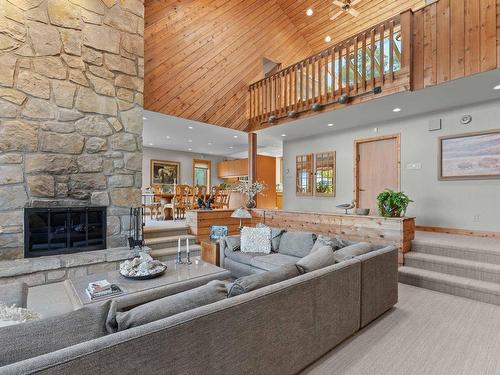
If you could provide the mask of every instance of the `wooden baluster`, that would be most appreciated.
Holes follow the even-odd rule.
[[[380,80],[380,85],[384,85],[384,76],[385,68],[384,64],[385,60],[384,52],[385,32],[385,26],[386,25],[382,24],[379,29],[380,37],[379,44],[380,42],[380,59],[379,64],[380,64],[379,68],[380,70],[379,74]]]
[[[321,103],[322,101],[322,73],[323,75],[322,63],[323,57],[321,53],[318,62],[318,91],[317,95],[318,97],[318,102]]]
[[[354,39],[354,70],[353,68],[354,74],[354,86],[355,94],[358,94],[358,38],[357,35]]]
[[[310,104],[309,103],[309,74],[310,64],[310,60],[309,58],[306,62],[306,78],[305,76],[306,82],[306,93],[305,97],[306,101],[306,105]]]
[[[343,52],[342,54],[343,46],[344,45],[340,45],[339,48],[338,70],[338,82],[339,96],[342,95],[343,90],[342,77],[342,58]]]
[[[373,28],[370,33],[371,43],[370,59],[371,79],[371,89],[373,90],[375,86],[375,31]]]
[[[390,21],[389,42],[389,78],[390,82],[394,82],[394,21]]]
[[[278,116],[278,81],[279,77],[278,75],[274,75],[273,78],[273,88],[274,92],[273,99],[274,106],[273,110],[273,114],[274,116]]]
[[[268,86],[268,96],[269,94],[268,101],[268,111],[267,118],[272,115],[272,101],[273,97],[272,92],[272,77],[270,77],[267,84]]]
[[[316,73],[317,57],[314,57],[312,61],[312,80],[311,78],[312,84],[312,90],[311,101],[312,103],[316,102]]]
[[[366,50],[366,33],[363,33],[362,42],[362,85],[363,91],[366,91],[367,81],[367,75],[366,68],[367,70],[366,55],[367,51]]]
[[[335,98],[335,60],[337,49],[336,45],[333,49],[333,52],[331,56],[331,68],[330,66],[331,72],[331,91],[332,89],[331,98],[332,102]]]
[[[324,66],[324,87],[325,99],[325,103],[328,103],[329,99],[328,86],[328,72],[329,60],[331,57],[331,48],[328,48],[326,55]]]
[[[300,65],[299,77],[300,85],[299,83],[300,95],[300,100],[298,103],[298,108],[296,109],[300,110],[303,108],[304,102],[304,92],[303,85],[304,81],[303,76],[303,68],[304,66],[302,62]]]
[[[253,85],[250,85],[249,88],[249,122],[252,123],[253,117],[253,102],[254,104],[253,96],[254,92],[253,87]]]

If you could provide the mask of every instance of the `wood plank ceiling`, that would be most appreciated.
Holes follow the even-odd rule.
[[[329,46],[324,41],[325,35],[332,35],[332,43],[343,39],[401,11],[423,5],[424,0],[364,0],[356,6],[362,15],[354,19],[348,15],[343,15],[334,21],[329,21],[329,0],[145,0],[145,109],[235,129],[245,130],[248,124],[247,115],[248,84],[263,78],[262,58],[266,57],[287,66]],[[306,17],[305,10],[311,6],[315,12],[314,16]]]

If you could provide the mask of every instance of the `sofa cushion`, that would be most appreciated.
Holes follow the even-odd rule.
[[[232,251],[226,248],[224,252],[226,257],[236,262],[244,264],[251,265],[252,260],[256,257],[259,257],[269,255],[265,253],[244,253],[240,251]]]
[[[213,280],[203,286],[146,303],[125,312],[118,312],[116,301],[112,303],[107,321],[107,328],[109,333],[120,331],[139,326],[155,321],[186,311],[222,300],[227,297],[227,290],[224,282],[219,280]]]
[[[328,246],[332,247],[333,251],[335,251],[344,247],[348,246],[352,243],[342,239],[336,236],[333,237],[321,235],[318,235],[318,236],[311,251],[312,252],[316,251],[324,246]]]
[[[11,283],[0,286],[0,302],[8,306],[14,305],[18,307],[25,308],[27,307],[28,285],[25,283]]]
[[[337,263],[354,258],[354,257],[365,254],[373,250],[372,244],[365,242],[360,242],[345,247],[341,249],[334,252],[335,263]]]
[[[284,265],[295,264],[300,258],[284,254],[279,253],[275,253],[271,254],[257,257],[255,257],[251,260],[251,265],[258,268],[265,270],[272,270]]]
[[[324,246],[311,253],[305,257],[300,259],[296,264],[301,274],[314,271],[335,264],[334,252],[331,246]]]
[[[0,333],[2,344],[0,348],[0,366],[2,366],[38,356],[101,337],[107,334],[106,329],[106,318],[110,309],[111,300],[89,306],[67,313],[43,319],[1,328]]]
[[[251,253],[255,252],[260,253],[265,253],[269,254],[271,251],[271,229],[268,227],[261,228],[243,227],[241,231],[241,251],[244,252]]]
[[[279,244],[281,239],[282,234],[286,232],[286,230],[281,228],[275,228],[271,227],[271,247],[273,252],[278,252],[279,248]],[[269,227],[264,224],[260,223],[259,223],[255,226],[258,228],[265,227]]]
[[[228,291],[228,297],[232,297],[270,285],[298,276],[299,273],[295,265],[290,264],[279,267],[274,270],[255,274],[238,278],[230,287]]]
[[[314,245],[316,239],[316,235],[310,232],[285,232],[281,237],[279,245],[279,253],[297,257],[301,258],[309,254]]]
[[[224,238],[226,248],[232,251],[239,251],[241,246],[240,236],[228,236]]]

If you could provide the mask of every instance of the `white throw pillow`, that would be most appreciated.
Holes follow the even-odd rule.
[[[271,254],[271,228],[267,227],[261,228],[243,227],[241,231],[241,251],[248,253],[262,253]]]

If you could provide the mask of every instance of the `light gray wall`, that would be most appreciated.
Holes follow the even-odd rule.
[[[192,183],[192,159],[205,159],[211,161],[211,181],[212,185],[216,185],[222,182],[224,182],[217,177],[217,162],[228,159],[221,156],[217,156],[202,154],[169,150],[148,147],[144,147],[143,152],[143,161],[142,184],[143,189],[150,186],[150,160],[163,160],[180,162],[180,183],[191,185]]]
[[[367,127],[338,132],[298,141],[288,141],[284,143],[284,209],[325,212],[337,212],[336,205],[349,202],[353,199],[353,140],[377,136],[401,133],[401,190],[408,194],[415,202],[409,205],[408,216],[416,216],[418,225],[449,227],[493,231],[500,231],[500,180],[439,181],[437,165],[438,155],[438,137],[446,135],[472,132],[500,128],[500,101],[479,105],[382,124],[373,124]],[[295,192],[295,155],[335,150],[337,158],[337,194],[336,198],[296,197]],[[428,120],[442,118],[442,131],[428,131]],[[471,114],[474,120],[468,125],[459,124],[463,114]],[[421,163],[421,169],[415,170],[406,169],[409,163]],[[374,132],[374,127],[378,127],[378,133]],[[473,216],[479,216],[479,220],[475,220]]]

